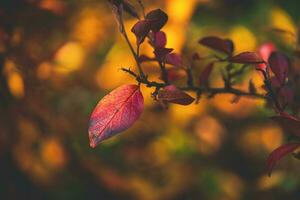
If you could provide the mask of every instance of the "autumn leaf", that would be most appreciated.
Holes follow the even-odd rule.
[[[94,148],[102,141],[107,139],[131,127],[140,116],[143,110],[144,100],[141,92],[138,85],[124,85],[117,88],[103,98],[98,104],[94,110],[91,116],[90,121],[89,132],[90,146]]]
[[[231,55],[233,53],[234,47],[233,42],[231,40],[227,39],[222,39],[218,37],[212,36],[207,36],[209,37],[205,37],[199,40],[199,43],[205,46],[215,50],[220,51],[229,55]]]
[[[161,31],[159,30],[167,23],[168,19],[168,15],[160,9],[156,9],[149,12],[145,17],[145,19],[151,21],[151,30],[155,32]]]
[[[137,42],[137,45],[139,45],[143,43],[146,37],[150,31],[150,22],[147,20],[141,20],[139,21],[132,27],[131,31],[135,34]]]
[[[166,34],[162,31],[158,31],[160,32],[156,32],[154,35],[154,45],[157,49],[157,47],[162,48],[166,46],[167,40]]]
[[[258,64],[266,62],[259,56],[259,55],[254,52],[243,52],[228,59],[228,61],[233,63],[248,64]]]
[[[268,156],[267,161],[267,167],[268,175],[271,176],[271,173],[277,162],[283,157],[289,153],[293,152],[295,150],[299,147],[300,147],[300,143],[299,143],[293,142],[295,143],[291,143],[285,144],[281,146],[276,149]]]
[[[287,78],[289,65],[289,61],[287,57],[283,54],[279,52],[273,52],[270,56],[268,61],[271,69],[280,83],[281,84],[283,84],[284,83],[286,78]]]
[[[173,50],[172,48],[155,48],[154,53],[156,57],[159,61],[163,61],[165,60],[167,55],[171,53]]]
[[[192,103],[195,99],[186,93],[180,90],[173,85],[168,85],[170,86],[167,86],[163,89],[159,91],[157,98],[160,101],[166,102],[183,105],[188,105]]]
[[[179,67],[183,65],[183,63],[182,59],[180,55],[175,53],[169,53],[171,54],[167,54],[166,57],[166,63]]]

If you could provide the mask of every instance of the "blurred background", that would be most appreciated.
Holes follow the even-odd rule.
[[[274,149],[286,141],[281,129],[267,118],[273,114],[263,101],[243,98],[233,105],[231,95],[220,95],[210,99],[203,97],[198,105],[183,106],[171,105],[167,111],[149,97],[153,89],[141,88],[145,98],[145,110],[140,120],[129,130],[101,144],[94,149],[90,148],[87,132],[90,114],[97,103],[106,93],[124,83],[135,83],[132,78],[120,70],[121,66],[135,68],[134,61],[123,39],[118,32],[114,17],[106,0],[0,0],[0,199],[97,199],[120,200],[192,200],[196,199],[219,200],[235,200],[244,199],[255,200],[300,199],[300,180],[299,161],[290,155],[283,159],[274,171],[271,178],[267,177],[265,169],[265,157]],[[201,55],[208,55],[211,51],[197,44],[198,38],[209,35],[215,35],[231,38],[236,44],[235,52],[248,51],[256,51],[261,43],[273,41],[279,48],[288,52],[294,48],[297,25],[300,19],[300,1],[288,0],[144,0],[146,10],[160,8],[169,14],[169,22],[163,30],[167,33],[168,41],[167,46],[182,54],[186,65],[193,65],[196,71],[201,69],[205,66],[202,62],[190,63],[193,53],[197,52]],[[258,89],[262,85],[261,76],[256,72],[250,70],[240,81],[241,87],[246,89],[251,78]],[[157,65],[145,64],[145,69],[152,79],[157,79],[159,72]],[[222,84],[218,69],[214,70],[212,84],[218,85]],[[284,29],[293,34],[270,33],[269,27]],[[136,21],[126,15],[125,20],[128,31]],[[152,49],[146,43],[141,50],[144,54],[151,55]],[[131,42],[135,42],[134,36],[129,32]],[[186,80],[184,74],[178,83]],[[132,4],[138,8],[137,3],[132,0]]]

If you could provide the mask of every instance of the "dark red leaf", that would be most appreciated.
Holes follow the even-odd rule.
[[[233,63],[248,64],[255,64],[264,63],[264,61],[259,55],[254,52],[243,52],[228,59],[228,61]]]
[[[137,44],[139,45],[144,42],[144,41],[146,37],[150,31],[150,22],[147,20],[141,20],[139,21],[133,26],[131,30],[135,35],[136,36]]]
[[[300,137],[300,121],[296,118],[285,113],[284,113],[280,115],[282,116],[277,116],[271,117],[271,119],[280,125],[283,129],[296,136]]]
[[[296,143],[296,142],[294,143],[290,143],[283,145],[276,149],[268,156],[267,161],[267,167],[268,175],[271,176],[271,173],[276,164],[281,158],[297,149],[299,146],[300,148],[300,143]]]
[[[143,110],[144,102],[142,94],[140,91],[139,86],[135,85],[124,85],[117,88],[103,98],[98,104],[94,110],[92,114],[90,119],[89,132],[90,146],[94,148],[97,145],[102,141],[107,139],[131,127],[140,116]]]
[[[208,81],[210,75],[214,67],[214,63],[210,63],[210,65],[209,63],[201,73],[199,77],[199,83],[203,85],[206,85]]]
[[[154,35],[154,47],[157,48],[162,48],[166,46],[167,40],[166,34],[162,31],[158,31],[160,32],[156,32]]]
[[[163,89],[159,91],[157,98],[160,101],[174,103],[174,104],[187,105],[191,104],[195,99],[186,93],[180,90],[173,85],[168,85],[170,86],[167,86]]]
[[[231,55],[233,53],[234,47],[233,42],[231,40],[227,39],[222,39],[218,37],[212,36],[208,36],[210,37],[205,37],[199,40],[199,43],[203,45],[212,49],[220,51],[229,55]]]
[[[162,61],[165,60],[166,56],[174,50],[171,48],[155,48],[154,53],[158,59],[158,60]]]
[[[285,86],[281,88],[280,89],[278,93],[279,99],[279,100],[281,104],[282,105],[284,106],[289,104],[293,102],[295,94],[294,93],[289,87]]]
[[[271,79],[271,84],[273,88],[277,89],[281,87],[279,86],[281,86],[279,81],[278,80],[274,75],[273,77],[271,77],[270,81]]]
[[[166,63],[179,67],[180,65],[181,67],[183,63],[182,60],[181,56],[175,53],[169,53],[171,54],[167,54],[166,57]]]
[[[288,58],[283,54],[278,52],[273,52],[269,58],[269,60],[268,61],[271,69],[280,83],[281,84],[283,84],[284,83],[286,79],[288,74],[289,62]]]
[[[168,15],[166,13],[159,9],[155,9],[157,10],[153,10],[148,13],[145,18],[150,21],[151,21],[151,30],[155,32],[161,31],[159,30],[167,23],[168,19]]]

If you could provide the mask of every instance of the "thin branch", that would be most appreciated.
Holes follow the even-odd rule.
[[[237,89],[233,88],[229,88],[221,87],[223,88],[205,87],[188,86],[184,87],[180,87],[178,88],[184,91],[189,91],[194,92],[197,94],[207,94],[211,96],[213,96],[219,94],[233,94],[237,96],[244,96],[261,99],[267,99],[267,97],[263,94],[256,93],[252,93]],[[157,89],[158,88],[159,89],[167,86],[169,84],[156,82],[154,81],[150,81],[146,78],[142,78],[140,77],[129,69],[122,68],[122,70],[128,73],[136,79],[138,83],[146,85],[148,87],[153,87]]]
[[[120,18],[119,22],[121,26],[124,31],[120,33],[124,36],[124,37],[126,41],[126,42],[128,45],[132,54],[133,55],[137,65],[139,73],[141,77],[146,77],[142,69],[142,67],[139,61],[139,55],[138,57],[139,51],[139,46],[138,44],[137,51],[136,53],[132,45],[129,40],[124,24],[124,22],[122,14],[122,12]]]
[[[157,59],[158,62],[161,70],[163,82],[164,81],[168,86],[169,82],[168,77],[168,73],[165,66],[165,63],[162,62]]]

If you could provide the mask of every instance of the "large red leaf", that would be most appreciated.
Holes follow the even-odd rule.
[[[280,83],[281,84],[283,84],[284,83],[286,78],[287,78],[289,65],[289,61],[287,57],[285,55],[278,52],[273,52],[269,58],[269,60],[268,61],[271,69]]]
[[[94,110],[91,116],[90,121],[89,132],[90,146],[94,148],[97,145],[102,141],[111,137],[127,129],[133,125],[135,121],[139,118],[143,110],[144,100],[141,92],[138,85],[124,85],[117,88],[103,98],[98,104]]]
[[[233,63],[248,64],[258,64],[266,62],[257,54],[253,52],[244,52],[242,53],[241,53],[230,58],[229,59],[228,61]]]
[[[222,39],[218,37],[212,36],[207,36],[209,37],[205,37],[199,40],[199,43],[205,46],[215,50],[220,51],[229,55],[231,55],[233,53],[234,47],[233,42],[231,40],[227,39]]]
[[[300,143],[299,143],[293,142],[295,143],[289,143],[281,146],[276,149],[268,156],[267,161],[267,170],[270,177],[271,175],[271,173],[274,167],[279,160],[283,157],[289,153],[293,152],[295,150],[299,147],[300,147]]]
[[[173,85],[168,85],[170,86],[166,86],[163,90],[160,90],[158,94],[157,99],[164,102],[168,102],[176,104],[184,105],[188,105],[192,103],[195,99],[186,93],[180,90]]]

